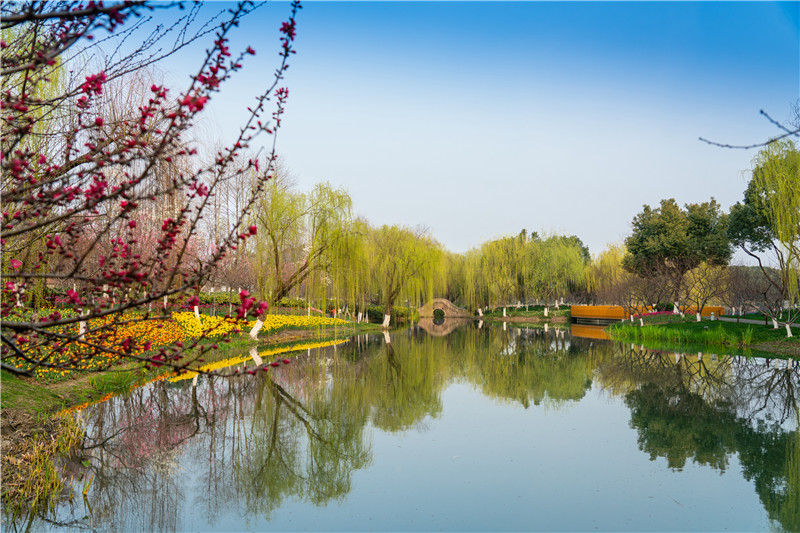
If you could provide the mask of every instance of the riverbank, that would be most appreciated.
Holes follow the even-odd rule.
[[[529,323],[546,323],[561,324],[568,323],[571,317],[570,308],[567,306],[560,306],[559,308],[549,307],[547,315],[545,317],[544,306],[529,306],[525,307],[506,307],[505,317],[502,308],[495,309],[475,318],[490,322]]]
[[[80,429],[72,417],[59,415],[63,410],[98,401],[112,394],[119,394],[170,373],[168,370],[145,370],[140,364],[131,363],[119,370],[76,374],[60,380],[45,380],[16,376],[6,371],[1,372],[2,394],[0,398],[0,427],[2,458],[2,501],[14,509],[23,501],[45,504],[62,489],[58,481],[58,457],[69,454],[73,447],[80,443]],[[375,333],[384,331],[379,324],[369,323],[353,324],[343,327],[335,327],[304,329],[285,329],[266,335],[256,343],[245,334],[234,335],[221,351],[222,355],[246,353],[252,347],[262,350],[285,348],[290,351],[293,346],[312,341],[320,343],[348,338],[359,333]]]
[[[645,317],[643,327],[637,323],[621,322],[609,326],[608,332],[616,340],[640,343],[646,345],[654,343],[667,343],[678,347],[686,345],[701,345],[739,348],[771,353],[785,357],[800,358],[800,334],[788,339],[784,326],[776,329],[769,325],[704,320],[700,322],[691,317],[681,318],[669,315],[667,319],[655,317]]]

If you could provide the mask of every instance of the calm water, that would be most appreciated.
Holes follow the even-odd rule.
[[[256,376],[157,382],[85,410],[80,414],[88,432],[84,462],[71,464],[76,497],[33,525],[33,530],[162,531],[340,530],[579,531],[800,531],[800,438],[798,434],[798,365],[780,361],[654,352],[609,341],[572,337],[568,332],[477,326],[471,323],[438,338],[419,327],[392,333],[388,345],[383,336],[361,336],[339,345],[295,353],[291,363]],[[85,502],[79,494],[91,474],[94,478]],[[24,528],[25,524],[5,524],[8,529]]]

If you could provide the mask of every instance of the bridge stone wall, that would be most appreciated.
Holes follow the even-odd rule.
[[[473,318],[473,314],[469,311],[455,306],[452,302],[447,299],[441,298],[435,298],[419,309],[420,318],[432,318],[435,310],[440,309],[444,312],[445,318]]]

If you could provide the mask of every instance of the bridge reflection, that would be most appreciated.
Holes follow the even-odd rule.
[[[446,336],[453,332],[456,328],[473,322],[473,319],[463,318],[451,318],[447,317],[439,324],[436,323],[433,318],[422,318],[418,324],[418,326],[431,336],[438,337]]]

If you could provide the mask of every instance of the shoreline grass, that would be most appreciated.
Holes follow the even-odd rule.
[[[636,323],[622,322],[611,325],[608,329],[609,334],[616,340],[645,344],[664,343],[679,347],[692,346],[709,346],[752,350],[768,345],[774,345],[794,351],[800,352],[800,336],[787,338],[784,328],[775,329],[762,325],[715,321],[705,321],[697,322],[693,319],[687,318],[680,321],[663,322],[641,326]],[[771,353],[758,349],[759,353]]]

